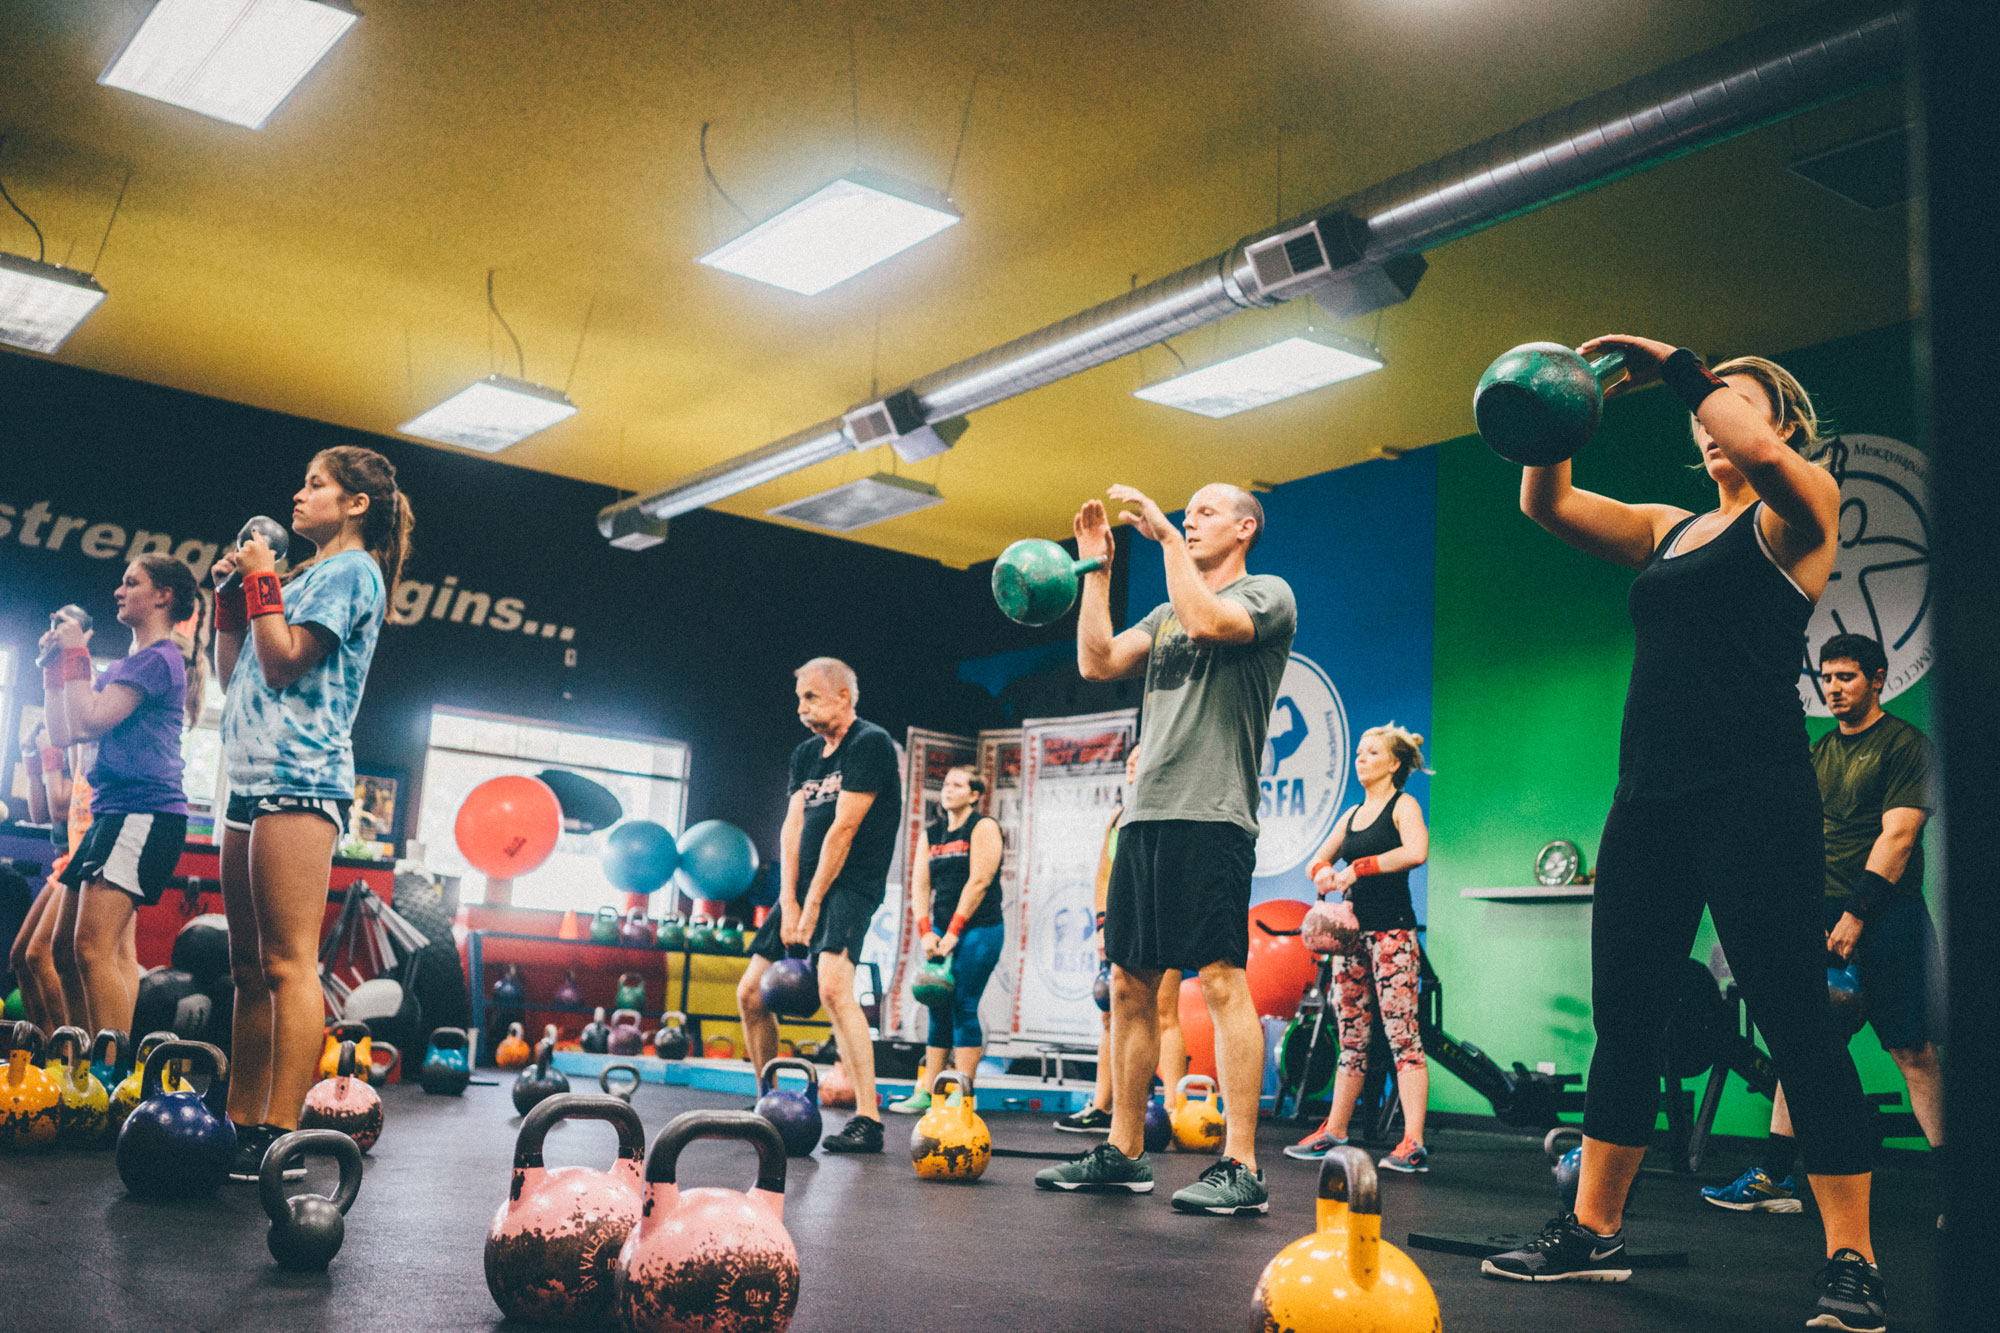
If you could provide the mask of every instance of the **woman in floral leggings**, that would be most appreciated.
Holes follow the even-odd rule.
[[[1290,1157],[1312,1160],[1347,1141],[1348,1125],[1367,1072],[1368,1050],[1377,1013],[1394,1058],[1405,1125],[1404,1138],[1379,1166],[1402,1172],[1428,1171],[1428,1153],[1423,1140],[1429,1076],[1418,1030],[1420,955],[1408,873],[1428,858],[1428,833],[1419,803],[1403,789],[1412,771],[1425,771],[1421,737],[1391,723],[1364,731],[1357,748],[1354,770],[1364,789],[1364,800],[1341,816],[1309,868],[1320,898],[1342,893],[1352,907],[1359,930],[1351,950],[1338,959],[1336,986],[1341,1050],[1331,1109],[1321,1128],[1285,1150]],[[1347,863],[1335,871],[1336,858]]]

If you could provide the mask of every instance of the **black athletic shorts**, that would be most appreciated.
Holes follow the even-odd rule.
[[[97,815],[58,879],[66,886],[78,890],[98,880],[131,896],[141,905],[156,904],[172,878],[185,843],[187,816],[175,814],[114,814]]]
[[[353,803],[351,799],[275,794],[257,796],[231,794],[225,813],[225,827],[248,832],[254,820],[265,815],[285,813],[306,813],[318,816],[333,825],[340,835],[344,835],[348,827],[348,815]]]
[[[1248,955],[1248,914],[1256,854],[1255,838],[1237,824],[1223,822],[1141,819],[1121,826],[1107,892],[1105,928],[1106,959],[1123,968],[1149,972],[1175,968],[1191,976],[1210,963],[1223,962],[1242,968]]]
[[[823,899],[811,947],[811,956],[815,959],[823,953],[843,954],[852,962],[857,963],[879,902],[834,887]]]
[[[1864,927],[1854,956],[1861,987],[1864,1014],[1884,1050],[1916,1049],[1943,1037],[1934,1015],[1942,1010],[1937,993],[1939,973],[1935,932],[1923,897],[1911,894],[1897,897],[1875,909]],[[1829,932],[1838,921],[1842,908],[1830,903],[1826,915]]]
[[[781,937],[782,923],[782,912],[774,906],[763,924],[757,928],[749,953],[753,957],[760,957],[772,962],[783,959],[788,953]]]

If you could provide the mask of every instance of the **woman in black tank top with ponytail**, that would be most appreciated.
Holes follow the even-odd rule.
[[[1523,1248],[1484,1261],[1487,1275],[1524,1280],[1625,1280],[1622,1209],[1656,1120],[1664,1027],[1705,905],[1783,1083],[1827,1236],[1817,1327],[1882,1328],[1883,1299],[1869,1234],[1869,1165],[1874,1146],[1855,1068],[1831,1020],[1825,984],[1821,812],[1797,685],[1807,621],[1835,563],[1840,501],[1838,481],[1804,455],[1817,444],[1817,419],[1805,391],[1780,365],[1751,356],[1724,363],[1713,374],[1688,350],[1617,334],[1592,340],[1581,352],[1623,351],[1628,374],[1613,393],[1661,381],[1687,403],[1701,463],[1718,488],[1717,508],[1698,515],[1667,505],[1626,503],[1573,487],[1569,462],[1524,469],[1520,509],[1551,533],[1590,555],[1639,570],[1628,598],[1637,641],[1621,736],[1618,783],[1599,849],[1592,922],[1592,999],[1597,1042],[1588,1079],[1583,1158],[1575,1211]]]

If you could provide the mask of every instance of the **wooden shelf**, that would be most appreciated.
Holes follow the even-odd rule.
[[[1536,885],[1532,886],[1493,888],[1468,888],[1460,890],[1460,898],[1510,903],[1587,902],[1594,898],[1594,885],[1585,883],[1555,886]]]

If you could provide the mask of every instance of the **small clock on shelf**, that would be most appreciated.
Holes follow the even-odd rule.
[[[1535,857],[1534,872],[1537,884],[1550,887],[1589,883],[1592,877],[1587,869],[1583,850],[1574,842],[1565,838],[1549,841]]]

